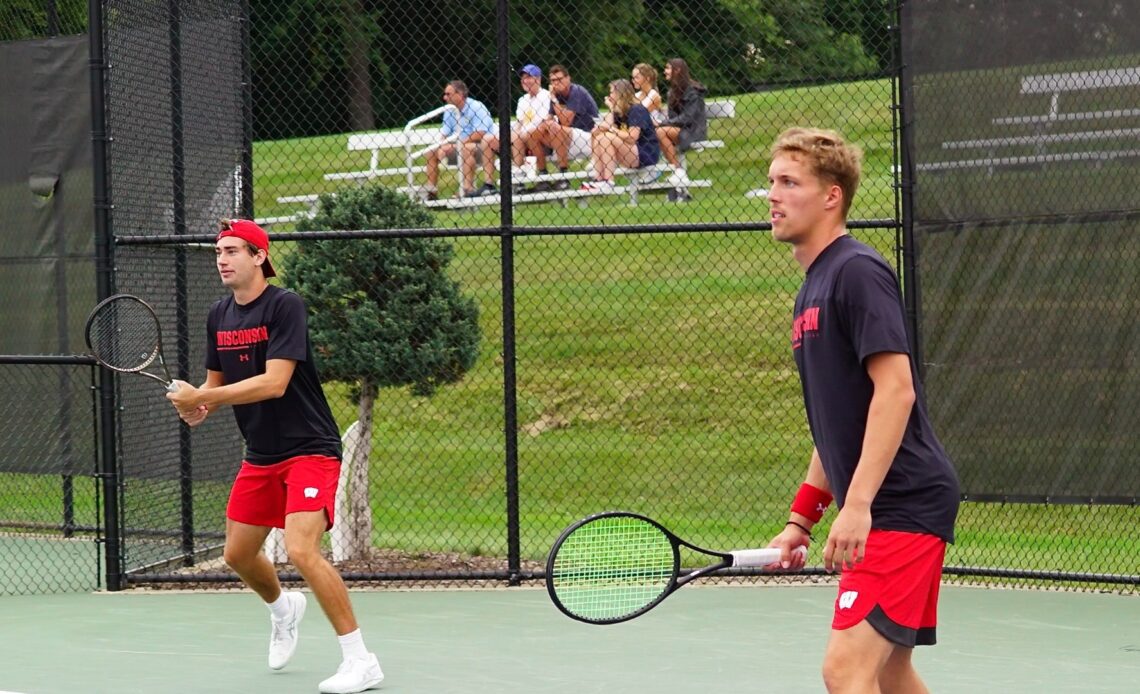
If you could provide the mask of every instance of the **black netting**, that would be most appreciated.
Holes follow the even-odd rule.
[[[913,220],[921,291],[921,330],[931,408],[962,476],[965,491],[974,498],[1136,504],[1140,478],[1128,461],[1137,451],[1124,414],[1136,408],[1135,336],[1136,286],[1132,269],[1140,204],[1137,189],[1140,123],[1140,34],[1136,30],[1136,8],[1119,3],[1008,2],[983,8],[972,3],[938,2],[908,7],[905,59],[910,67],[915,187]]]

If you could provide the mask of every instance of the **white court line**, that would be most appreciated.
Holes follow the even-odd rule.
[[[226,658],[231,654],[219,653],[198,653],[182,651],[167,652],[161,651],[134,650],[110,649],[101,651],[105,653],[135,654],[142,655],[182,656],[221,658]],[[18,693],[11,693],[0,691],[0,694],[20,694]]]

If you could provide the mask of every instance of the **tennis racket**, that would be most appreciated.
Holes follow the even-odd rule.
[[[763,567],[780,561],[779,548],[749,549],[719,552],[699,547],[681,539],[654,520],[635,513],[617,511],[597,514],[576,522],[563,531],[551,550],[546,567],[546,584],[549,595],[557,608],[573,619],[592,624],[614,624],[632,619],[648,612],[681,587],[703,576],[732,567]],[[682,546],[715,558],[715,563],[682,575],[680,552]],[[806,556],[806,547],[797,550]]]
[[[154,309],[147,303],[136,296],[125,294],[118,294],[105,299],[95,306],[88,318],[85,329],[86,344],[99,364],[109,369],[123,373],[135,373],[158,381],[170,392],[178,391],[179,386],[173,383],[163,357],[161,327]],[[145,371],[156,361],[162,374]]]

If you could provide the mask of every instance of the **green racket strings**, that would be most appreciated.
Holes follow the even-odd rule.
[[[674,574],[674,555],[671,541],[655,526],[637,518],[619,516],[603,518],[584,524],[567,537],[556,555],[553,570],[553,588],[566,610],[587,620],[598,621],[615,620],[639,611],[659,599],[668,588]]]

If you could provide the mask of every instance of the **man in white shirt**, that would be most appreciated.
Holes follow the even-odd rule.
[[[533,64],[526,64],[520,71],[520,83],[524,93],[518,100],[516,111],[516,122],[512,127],[511,147],[513,164],[516,170],[524,163],[527,139],[542,123],[551,110],[550,92],[542,87],[542,73],[540,68]],[[499,140],[495,133],[481,139],[483,168],[486,182],[480,190],[485,194],[496,194],[494,161],[499,150]]]

